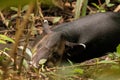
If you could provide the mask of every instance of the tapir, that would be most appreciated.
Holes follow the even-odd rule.
[[[64,56],[74,62],[81,62],[90,59],[102,56],[109,52],[114,52],[117,46],[120,42],[120,13],[118,12],[104,12],[106,13],[101,13],[91,14],[76,20],[73,20],[75,21],[60,24],[55,27],[51,29],[47,28],[48,27],[50,26],[45,23],[43,24],[46,33],[47,33],[41,40],[39,44],[40,46],[40,48],[35,52],[37,53],[33,55],[32,62],[33,65],[38,66],[40,60],[42,59],[46,59],[50,60],[50,58],[54,58],[57,57],[53,55],[55,55],[62,56],[60,57]],[[58,62],[59,60],[59,58],[55,58],[57,59]]]

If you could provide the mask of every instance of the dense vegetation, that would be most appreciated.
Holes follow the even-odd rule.
[[[112,54],[107,55],[100,58],[96,58],[79,64],[75,64],[70,61],[69,60],[67,64],[63,63],[62,66],[58,67],[49,68],[44,65],[44,59],[40,64],[42,65],[39,69],[34,67],[30,65],[30,61],[34,52],[34,47],[39,41],[43,35],[43,31],[41,22],[45,19],[47,19],[48,20],[50,25],[57,25],[64,22],[69,22],[73,20],[77,19],[80,17],[99,12],[104,12],[111,11],[118,12],[120,7],[119,5],[120,1],[120,0],[19,0],[10,0],[4,1],[6,0],[1,0],[0,3],[0,55],[0,80],[119,80],[120,78],[119,76],[120,72],[120,44],[116,49],[116,51]]]

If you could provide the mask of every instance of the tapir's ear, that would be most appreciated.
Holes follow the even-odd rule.
[[[86,45],[82,43],[79,43],[80,47],[81,46],[85,49],[86,49]]]
[[[66,43],[65,44],[70,47],[77,47],[81,48],[86,49],[86,45],[82,43],[75,43],[66,41]]]
[[[80,43],[73,46],[74,51],[75,50],[85,50],[86,49],[86,45],[82,43]]]
[[[50,29],[50,28],[49,24],[47,20],[44,20],[43,24],[44,32],[48,34],[52,32]]]

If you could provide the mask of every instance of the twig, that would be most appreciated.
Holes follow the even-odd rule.
[[[7,55],[9,54],[5,52],[1,50],[0,50],[0,55],[3,54],[7,56],[7,57],[11,59],[12,62],[14,62],[14,61],[13,57],[12,59],[11,56]]]
[[[99,5],[101,6],[102,5],[101,0],[98,0]]]
[[[42,13],[41,7],[39,6],[40,4],[41,3],[37,0],[37,6],[40,17],[41,22],[44,21],[44,17]]]
[[[33,10],[33,6],[32,2],[29,6],[28,11],[27,11],[23,20],[19,26],[18,24],[18,28],[19,28],[17,32],[16,30],[15,39],[15,44],[14,44],[10,54],[11,54],[11,57],[15,59],[14,60],[16,59],[17,47],[19,43],[19,41],[21,37],[26,24],[28,21],[28,19],[32,10]],[[14,64],[16,64],[15,61]]]
[[[25,56],[25,52],[30,38],[31,31],[29,31],[26,37],[25,44],[22,52],[22,56],[23,56],[20,63],[19,73],[20,72],[21,73],[23,61],[25,57],[24,56]],[[32,31],[32,28],[31,29]]]
[[[3,22],[6,26],[8,26],[8,22],[6,22],[6,20],[4,16],[0,10],[0,16]]]
[[[0,31],[0,33],[8,32],[12,32],[17,30],[2,30],[4,31]],[[31,31],[36,31],[37,30],[38,31],[43,29],[35,29]],[[25,29],[22,31],[30,31],[30,29]]]
[[[90,10],[91,13],[95,13],[94,12],[90,7],[91,6],[87,6],[87,9]]]
[[[120,9],[120,5],[118,5],[117,8],[114,9],[114,12],[118,12]]]

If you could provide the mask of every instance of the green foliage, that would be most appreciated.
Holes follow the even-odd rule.
[[[114,0],[119,3],[120,3],[120,0]]]
[[[18,11],[18,8],[16,7],[10,7],[10,9],[16,12]]]
[[[73,62],[69,60],[68,61],[70,65],[73,65]]]
[[[28,5],[26,5],[22,7],[21,12],[23,12],[27,10],[28,9]],[[18,12],[18,8],[16,7],[10,7],[10,9],[16,12]]]
[[[77,19],[81,16],[85,16],[86,14],[87,8],[88,0],[77,0],[76,6],[75,9],[75,19]]]
[[[4,40],[0,40],[1,45],[2,44],[6,44],[6,43]]]
[[[2,9],[6,7],[14,6],[18,6],[19,5],[24,6],[24,5],[29,3],[33,1],[36,1],[34,0],[0,0],[0,9]]]
[[[80,68],[75,68],[74,71],[75,74],[83,74],[84,70]]]
[[[119,44],[116,49],[117,53],[120,54],[120,44]]]
[[[53,21],[54,24],[58,22],[59,22],[62,17],[55,17]]]
[[[106,12],[104,5],[103,7],[104,4],[100,5],[95,4],[97,3],[92,3],[92,5],[96,7],[98,10],[98,12]],[[110,2],[112,0],[105,0],[105,4],[108,8],[109,7],[114,7],[112,6],[116,5]]]
[[[39,0],[41,3],[49,6],[53,6],[54,5],[53,1],[55,0]]]
[[[27,70],[29,68],[29,64],[28,64],[27,60],[24,59],[23,61],[23,65]]]
[[[41,59],[39,62],[40,65],[42,65],[48,60],[46,59]]]
[[[119,44],[116,49],[116,51],[115,55],[118,57],[120,57],[120,44]]]
[[[14,43],[15,43],[14,40],[4,35],[0,34],[0,43],[2,44],[6,44],[6,40],[7,41]]]
[[[110,3],[110,0],[105,0],[105,2],[107,6],[107,7],[111,7],[115,5],[115,4]]]
[[[78,19],[80,16],[82,6],[83,0],[77,0],[75,10],[75,19]]]
[[[32,54],[33,54],[29,48],[26,48],[25,53],[26,53],[26,57],[27,55],[31,60],[32,58]],[[24,47],[22,46],[17,47],[21,50],[24,50]]]
[[[83,6],[82,9],[82,14],[80,15],[85,16],[86,14],[88,2],[88,0],[84,0]]]
[[[18,7],[12,7],[14,6],[10,7],[11,10],[17,13],[13,15],[12,14],[11,19],[17,18],[16,17],[18,16],[17,11],[18,13]],[[26,11],[27,11],[28,7],[28,5],[24,5],[21,9],[21,14]]]
[[[97,63],[101,64],[106,63],[106,64],[111,63],[112,64],[116,64],[118,63],[111,60],[103,60]]]
[[[62,0],[39,0],[43,6],[44,4],[45,8],[46,6],[51,7],[55,7],[56,6],[62,9],[63,9],[63,4]]]
[[[28,58],[28,55],[31,60],[32,56],[32,53],[29,48],[25,48],[25,55],[16,56],[18,61],[19,61],[18,58],[24,57],[22,65],[23,66],[22,71],[23,72],[22,74],[23,76],[21,77],[25,77],[28,76],[30,80],[38,78],[42,79],[42,75],[45,79],[52,80],[58,80],[59,77],[61,78],[59,80],[78,80],[83,78],[81,76],[85,74],[86,73],[90,72],[92,73],[98,70],[101,70],[101,67],[99,68],[97,68],[100,65],[97,64],[110,64],[115,65],[118,63],[112,60],[105,60],[101,61],[97,60],[98,61],[94,64],[89,63],[88,67],[85,63],[81,69],[81,65],[80,65],[76,67],[75,66],[69,59],[68,61],[70,65],[70,66],[57,67],[51,68],[50,69],[45,67],[44,63],[48,60],[47,59],[43,59],[39,61],[40,68],[38,69],[31,67],[32,68],[30,71],[29,67],[30,67],[28,63],[26,57],[26,53]],[[20,4],[20,14],[24,13],[28,8],[28,3],[30,3],[32,1],[37,1],[35,0],[10,0],[4,1],[6,0],[0,0],[0,10],[6,7],[10,7],[11,10],[17,13],[18,13],[19,9],[18,7]],[[86,11],[87,6],[90,6],[86,3],[88,3],[88,0],[77,0],[76,5],[76,11],[75,15],[77,19],[78,17],[79,19],[80,15],[85,16],[87,9]],[[43,5],[42,6],[52,7],[56,6],[60,8],[63,8],[61,0],[38,0],[38,4],[39,2]],[[110,7],[114,6],[115,5],[111,3],[110,0],[105,0],[105,1],[102,5],[98,5],[93,2],[94,3],[92,3],[97,10],[97,12],[103,12],[107,11],[104,9],[106,9],[103,5]],[[7,58],[14,59],[6,53],[8,52],[9,48],[4,48],[4,51],[0,50],[0,63],[3,62],[3,63],[5,62]],[[8,41],[14,43],[14,40],[4,35],[1,35],[0,33],[0,44],[6,44]],[[9,69],[6,73],[6,70],[1,70],[2,68],[0,70],[0,76],[1,74],[5,76],[4,73],[5,71],[5,74],[8,73],[12,76],[9,77],[16,77],[16,76],[14,76],[13,72],[9,72]],[[59,22],[62,17],[57,17],[55,16],[54,20],[53,18],[53,23],[55,23]],[[118,56],[116,57],[120,57],[120,45],[118,45],[116,53],[114,53]],[[16,17],[19,15],[17,14],[13,14],[8,17],[10,17],[16,19]],[[95,71],[90,71],[89,68],[90,68],[89,65],[92,66],[91,68],[96,65],[98,66],[94,68],[93,68],[94,70]],[[30,17],[36,18],[36,14],[32,13]],[[18,48],[22,51],[24,51],[24,47],[22,46],[21,46]],[[113,69],[119,69],[119,66],[112,66]],[[56,77],[56,79],[49,79],[49,75],[51,77]],[[74,78],[78,77],[79,78],[75,79],[73,78],[76,77]],[[1,79],[0,77],[0,80],[4,80],[5,79]],[[19,67],[19,62],[17,66]],[[86,70],[88,70],[88,72],[84,71]],[[88,78],[88,75],[85,75],[85,77],[87,76]],[[82,68],[85,66],[85,69]],[[17,80],[15,79],[10,79],[13,80]],[[23,52],[19,52],[17,53],[21,53]],[[11,69],[12,69],[11,65],[10,68]],[[16,72],[19,70],[15,70]],[[17,78],[19,78],[19,76],[17,76]],[[34,24],[33,22],[32,27]],[[72,0],[68,0],[70,1],[72,1]],[[39,5],[38,5],[39,7],[41,6]],[[23,17],[23,15],[20,16]],[[100,76],[99,74],[98,78]],[[14,63],[13,61],[12,64]],[[94,74],[89,74],[92,75]],[[24,79],[19,79],[22,80]],[[32,21],[31,19],[30,21]],[[6,67],[5,69],[7,69]],[[25,80],[27,80],[26,78]],[[45,15],[46,17],[46,14]],[[6,16],[5,17],[6,19]],[[86,68],[87,66],[87,69]],[[26,72],[27,71],[29,72]],[[30,76],[32,77],[29,77]],[[80,79],[79,77],[80,76]]]
[[[106,12],[106,11],[103,7],[96,4],[97,3],[92,3],[92,5],[96,7],[98,10],[98,12]]]

